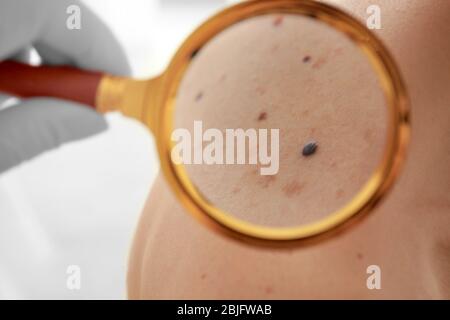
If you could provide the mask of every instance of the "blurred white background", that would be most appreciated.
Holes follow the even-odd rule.
[[[0,299],[126,299],[126,275],[128,254],[135,228],[147,195],[158,170],[158,163],[153,140],[143,126],[118,114],[108,114],[107,119],[109,126],[108,131],[84,140],[67,144],[56,150],[51,151],[0,175]],[[149,77],[162,71],[181,42],[203,20],[228,3],[237,1],[215,0],[90,0],[84,2],[90,7],[108,24],[124,46],[136,77]],[[66,271],[71,264],[81,267],[81,290],[69,290],[66,285],[68,275]]]

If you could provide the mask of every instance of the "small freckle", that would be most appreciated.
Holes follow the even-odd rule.
[[[271,286],[266,286],[264,290],[266,294],[272,294],[274,292],[274,288]]]
[[[364,133],[364,139],[367,143],[371,143],[373,139],[373,132],[369,129],[367,129]]]
[[[284,17],[280,15],[281,16],[276,17],[273,22],[273,25],[276,27],[280,26],[283,23]]]
[[[262,112],[259,114],[258,121],[262,121],[267,119],[267,114],[266,112]]]
[[[322,65],[326,63],[326,59],[325,58],[321,58],[319,59],[314,63],[312,67],[315,69],[319,69],[323,66]]]
[[[195,102],[196,100],[197,102],[201,100],[203,97],[203,92],[199,92],[195,98]]]
[[[305,56],[303,59],[303,63],[307,63],[311,61],[311,57],[309,56]]]
[[[338,198],[342,198],[343,194],[344,196],[344,191],[342,189],[338,189],[336,192],[336,197]]]
[[[256,88],[256,92],[260,95],[264,95],[266,92],[267,91],[266,88],[260,86]]]
[[[224,74],[220,77],[219,81],[222,82],[223,82],[227,79],[227,75],[225,74]]]
[[[334,51],[335,54],[338,55],[342,53],[343,52],[343,48],[336,48]]]
[[[261,176],[262,180],[261,179],[260,185],[265,189],[269,187],[274,181],[275,183],[276,177],[275,175],[264,175],[266,176]]]
[[[304,147],[302,151],[302,155],[306,157],[313,155],[317,151],[318,145],[315,141],[314,141],[307,143]]]
[[[362,260],[364,257],[362,253],[357,253],[357,258],[358,260]]]
[[[241,188],[239,187],[235,187],[232,191],[233,194],[236,194],[240,192],[241,190]]]
[[[202,281],[203,280],[206,279],[207,276],[206,273],[203,273],[201,276]]]
[[[304,187],[304,186],[295,181],[293,181],[287,184],[283,187],[283,191],[286,196],[290,198],[300,194]]]

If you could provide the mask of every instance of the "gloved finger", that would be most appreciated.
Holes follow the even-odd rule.
[[[5,171],[23,162],[31,159],[44,152],[55,148],[67,142],[79,140],[88,137],[106,130],[107,126],[106,120],[94,111],[90,109],[81,107],[78,104],[61,100],[46,98],[35,98],[37,99],[17,100],[14,106],[0,110],[0,173]],[[9,97],[2,96],[3,102]]]
[[[12,56],[24,48],[30,46],[37,38],[38,34],[42,27],[46,18],[46,11],[41,9],[40,10],[39,1],[21,0],[3,0],[0,4],[0,59],[4,59],[8,57]]]
[[[20,50],[30,45],[34,45],[46,63],[55,64],[72,64],[81,68],[106,71],[114,74],[125,75],[130,74],[130,67],[123,49],[112,32],[96,14],[82,3],[76,0],[3,0],[0,4],[0,60],[12,56]],[[67,28],[67,21],[70,16],[67,12],[68,8],[76,6],[80,9],[81,29],[72,29]]]
[[[0,93],[0,111],[7,108],[14,106],[20,103],[20,99],[16,97],[6,94],[4,94]]]

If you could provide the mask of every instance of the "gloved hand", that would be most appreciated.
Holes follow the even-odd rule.
[[[113,74],[126,75],[130,74],[130,68],[123,50],[111,31],[95,14],[78,1],[68,0],[3,0],[0,4],[0,60],[11,59],[28,60],[33,47],[37,50],[44,64],[69,64],[85,69],[105,71]],[[5,171],[48,150],[52,149],[66,142],[77,140],[100,132],[108,128],[104,118],[93,111],[75,103],[47,98],[27,99],[19,100],[0,92],[0,173]],[[68,17],[67,8],[75,4],[81,8],[81,29],[69,29],[66,24]]]
[[[86,107],[72,102],[49,98],[19,99],[0,93],[0,298],[65,299],[125,298],[126,259],[136,221],[154,174],[150,167],[157,164],[150,159],[152,147],[151,140],[145,128],[117,114],[111,114],[105,117]],[[106,25],[88,8],[76,0],[0,0],[0,60],[13,59],[26,59],[32,46],[40,53],[44,64],[71,64],[81,68],[103,71],[126,76],[130,71],[127,59],[120,45]],[[66,28],[67,8],[70,4],[81,7],[81,30],[70,30]],[[67,286],[72,264],[81,267],[81,290],[70,290]],[[62,144],[88,137],[106,130],[108,123],[111,128],[107,132],[80,143],[72,143],[55,152],[46,152]],[[18,164],[33,159],[24,165]]]

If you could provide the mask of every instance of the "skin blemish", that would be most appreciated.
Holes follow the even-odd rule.
[[[336,48],[334,51],[335,55],[339,55],[343,53],[343,48]]]
[[[311,66],[315,69],[319,69],[328,61],[324,58],[320,58]]]
[[[283,22],[284,18],[281,14],[280,16],[277,16],[273,21],[273,25],[276,27],[281,26]]]
[[[311,57],[308,55],[304,57],[302,61],[304,62],[302,63],[307,63],[311,61]]]
[[[361,253],[357,253],[357,258],[358,260],[362,260],[364,257],[365,256]]]
[[[258,119],[256,120],[260,121],[263,121],[267,119],[267,113],[265,112],[261,112],[259,115]]]
[[[261,180],[260,185],[265,189],[269,187],[274,181],[275,183],[276,177],[277,176],[272,175],[269,175],[265,176],[261,176],[262,179]]]
[[[266,189],[274,183],[277,179],[276,175],[261,175],[260,172],[260,167],[259,165],[253,168],[253,169],[246,172],[241,176],[241,181],[248,181],[249,179],[259,186],[264,189]],[[235,188],[239,188],[237,185]]]
[[[240,192],[241,190],[241,188],[239,187],[235,187],[232,191],[233,194],[236,194]]]
[[[300,184],[296,181],[292,181],[284,186],[283,189],[283,193],[289,198],[291,198],[300,194],[304,187],[304,186]]]
[[[221,83],[225,82],[227,78],[227,76],[228,75],[224,74],[220,77],[219,82]]]
[[[272,294],[273,294],[274,290],[275,289],[271,286],[266,286],[264,290],[265,293],[269,295]]]
[[[363,136],[366,143],[371,144],[373,142],[373,138],[374,134],[373,134],[372,130],[368,129],[364,132],[364,136]]]
[[[266,88],[265,88],[261,86],[260,86],[256,88],[256,92],[260,95],[264,95],[266,92],[267,91]]]
[[[200,92],[196,95],[195,100],[196,102],[200,101],[203,97],[203,92]]]
[[[201,274],[201,280],[205,280],[207,276],[206,273],[202,273],[204,274]]]
[[[307,143],[304,147],[302,151],[302,155],[305,157],[307,157],[312,155],[317,152],[318,144],[314,141],[310,141],[312,142]]]
[[[343,197],[344,195],[344,191],[342,189],[338,189],[336,192],[336,198],[338,198],[338,199]]]

